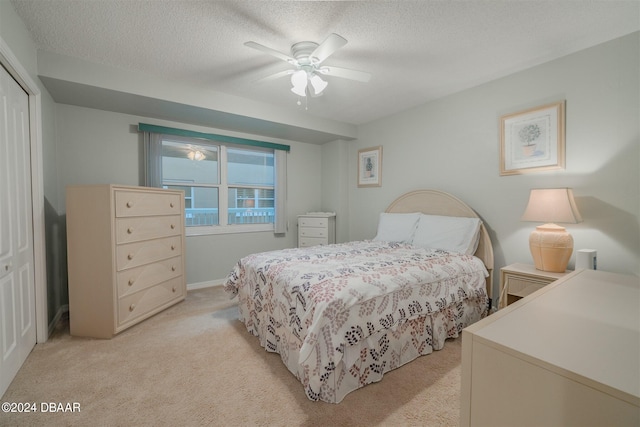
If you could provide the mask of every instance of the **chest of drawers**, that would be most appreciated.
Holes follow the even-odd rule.
[[[298,216],[298,247],[305,247],[324,244],[331,244],[335,243],[335,221],[336,217],[335,213],[316,212],[318,213],[309,213]]]
[[[182,192],[152,188],[110,185],[74,186],[67,188],[67,254],[68,260],[70,331],[72,335],[100,338],[108,338],[184,299],[186,295],[186,285],[184,269],[184,198]]]

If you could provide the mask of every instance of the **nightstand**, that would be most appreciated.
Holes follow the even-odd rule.
[[[503,308],[512,303],[533,293],[546,285],[555,281],[572,272],[569,270],[563,273],[555,273],[538,270],[532,265],[519,263],[515,263],[500,269],[500,293],[499,308]]]
[[[330,244],[335,243],[336,239],[335,222],[336,218],[336,214],[332,212],[310,212],[303,215],[298,215],[298,247],[305,247]]]

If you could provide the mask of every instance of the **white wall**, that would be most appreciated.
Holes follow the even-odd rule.
[[[528,246],[528,235],[536,224],[520,222],[531,188],[572,187],[585,222],[567,225],[575,240],[575,249],[597,248],[599,269],[624,273],[640,274],[640,185],[639,32],[518,73],[359,127],[359,140],[348,144],[348,195],[349,229],[347,239],[354,240],[374,237],[378,215],[396,197],[412,189],[431,188],[447,191],[468,203],[484,219],[493,240],[496,269],[514,262],[531,262]],[[562,99],[566,99],[566,170],[534,173],[517,176],[499,176],[499,146],[498,119],[504,114]],[[356,188],[357,153],[358,149],[383,145],[382,188]]]
[[[38,78],[37,67],[37,50],[23,22],[15,12],[12,5],[9,1],[0,0],[0,37],[8,47],[23,68],[37,85],[40,92],[41,112],[41,131],[43,166],[41,173],[43,178],[45,232],[47,297],[48,321],[51,322],[61,311],[67,303],[67,289],[65,271],[59,267],[67,262],[64,256],[64,223],[56,211],[61,201],[57,198],[56,175],[55,119],[55,104],[50,95]]]
[[[322,211],[336,212],[336,240],[338,243],[347,241],[349,232],[348,225],[349,225],[348,184],[350,180],[348,164],[348,147],[349,142],[342,140],[338,140],[322,145]]]
[[[44,166],[44,191],[47,198],[53,205],[57,206],[55,179],[55,155],[54,106],[53,100],[38,78],[37,67],[37,52],[34,44],[24,24],[8,1],[0,1],[0,36],[8,46],[22,66],[29,74],[31,78],[38,86],[41,93],[42,113],[42,130]]]
[[[142,122],[203,132],[250,138],[255,136],[184,124],[61,104],[56,105],[57,118],[56,125],[58,140],[58,164],[60,197],[64,199],[65,188],[69,185],[97,184],[108,183],[128,185],[141,185],[143,169],[142,162],[142,137],[137,131],[137,123]],[[321,146],[295,142],[267,139],[272,142],[291,145],[291,150],[288,156],[288,201],[289,231],[285,237],[276,237],[270,232],[229,234],[187,237],[186,259],[187,283],[191,285],[225,278],[239,258],[250,253],[297,246],[296,215],[309,211],[320,210],[321,190]]]

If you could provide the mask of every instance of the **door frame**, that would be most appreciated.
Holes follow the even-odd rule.
[[[43,157],[42,142],[41,91],[36,83],[18,60],[4,40],[0,36],[0,64],[6,68],[10,74],[28,95],[29,101],[30,158],[31,170],[31,188],[33,216],[32,220],[33,232],[34,267],[36,331],[36,343],[43,343],[47,341],[49,333],[47,305],[46,254],[44,205]]]

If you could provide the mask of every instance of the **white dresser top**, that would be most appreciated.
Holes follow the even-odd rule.
[[[336,212],[307,212],[307,213],[299,215],[297,216],[302,217],[332,217],[336,216]]]
[[[640,399],[640,277],[589,270],[579,270],[475,324],[480,326],[475,335],[550,365],[551,370],[557,367],[623,392]]]

